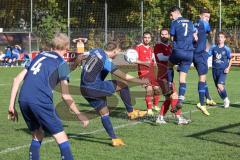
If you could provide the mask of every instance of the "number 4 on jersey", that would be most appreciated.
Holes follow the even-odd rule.
[[[37,60],[31,68],[30,70],[33,71],[33,75],[36,75],[39,71],[40,73],[40,69],[42,65],[43,64],[39,62],[41,62],[47,57],[42,57],[38,60]]]

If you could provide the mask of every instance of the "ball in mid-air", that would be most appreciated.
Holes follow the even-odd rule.
[[[138,54],[136,50],[134,49],[128,49],[124,55],[124,59],[129,63],[133,63],[137,61],[138,59]]]

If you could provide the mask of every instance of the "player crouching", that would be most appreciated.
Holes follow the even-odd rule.
[[[97,112],[101,117],[102,124],[109,136],[112,140],[112,144],[114,147],[121,146],[125,145],[122,139],[118,138],[115,133],[109,116],[109,110],[107,104],[107,96],[112,96],[116,91],[120,92],[120,96],[126,108],[129,119],[133,120],[141,117],[145,116],[147,112],[134,109],[131,102],[131,98],[129,89],[126,83],[116,80],[105,80],[105,79],[109,72],[118,77],[124,80],[141,84],[147,84],[150,82],[145,79],[139,79],[132,76],[124,73],[118,69],[116,65],[113,64],[111,59],[114,59],[121,50],[119,46],[119,43],[115,42],[110,42],[105,45],[105,50],[98,48],[90,50],[88,55],[81,58],[81,56],[77,59],[74,65],[76,67],[84,59],[86,61],[82,68],[81,79],[81,84],[80,89],[83,96],[89,103]]]

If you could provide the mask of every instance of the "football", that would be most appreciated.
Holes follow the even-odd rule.
[[[134,49],[129,49],[125,52],[124,57],[124,59],[129,63],[133,63],[137,61],[138,57],[138,54],[136,50]]]

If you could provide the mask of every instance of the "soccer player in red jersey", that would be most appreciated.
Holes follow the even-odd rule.
[[[160,109],[158,106],[158,104],[160,96],[160,92],[158,84],[156,81],[154,70],[154,62],[155,64],[154,55],[152,49],[150,45],[151,39],[151,33],[149,32],[144,32],[143,35],[143,43],[140,44],[135,47],[137,48],[135,48],[138,53],[138,60],[134,63],[138,64],[138,72],[139,78],[145,78],[149,79],[150,83],[149,85],[145,86],[146,92],[145,100],[147,105],[148,115],[152,115],[151,116],[154,114],[152,110],[153,109],[157,111],[161,110]]]
[[[169,33],[167,29],[163,28],[160,33],[161,42],[156,44],[154,48],[154,54],[158,68],[157,81],[162,91],[162,93],[165,97],[165,100],[162,105],[161,108],[159,115],[155,123],[164,124],[167,122],[164,119],[164,117],[168,110],[170,105],[171,105],[172,109],[175,107],[178,101],[178,94],[176,91],[176,89],[174,83],[173,84],[173,91],[170,91],[168,86],[167,77],[168,59],[172,52],[172,47],[170,43],[169,42]],[[179,109],[175,114],[177,118],[177,123],[180,124],[188,124],[188,121],[182,117],[181,116],[181,109]]]

